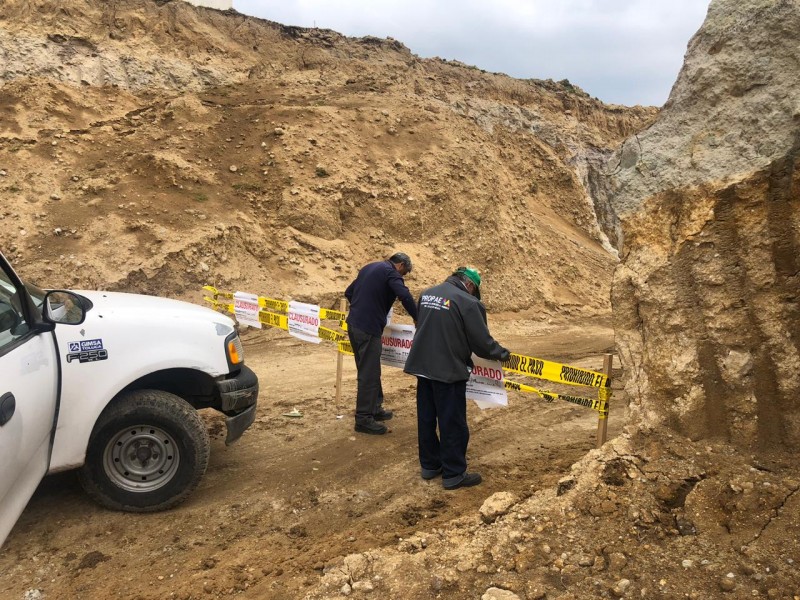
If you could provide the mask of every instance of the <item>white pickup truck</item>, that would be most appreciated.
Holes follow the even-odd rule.
[[[258,392],[258,377],[244,365],[242,346],[232,320],[207,308],[164,298],[109,292],[42,290],[22,282],[0,253],[0,541],[1,545],[45,474],[79,467],[79,479],[90,496],[108,508],[140,512],[161,510],[177,505],[197,486],[207,467],[210,446],[207,430],[196,409],[213,408],[227,415],[227,444],[236,440],[254,422]]]

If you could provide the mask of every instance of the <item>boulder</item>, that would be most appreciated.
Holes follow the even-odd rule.
[[[800,240],[800,168],[800,79],[796,78],[800,55],[800,7],[790,0],[712,0],[705,23],[689,43],[684,66],[658,119],[647,129],[626,141],[599,177],[595,202],[617,218],[603,221],[610,238],[616,239],[622,262],[615,272],[612,295],[615,329],[633,421],[652,426],[666,425],[693,439],[720,438],[752,451],[777,447],[800,448]]]
[[[486,523],[492,523],[499,517],[506,514],[514,504],[519,501],[516,495],[509,492],[497,492],[485,500],[479,511],[482,519]]]

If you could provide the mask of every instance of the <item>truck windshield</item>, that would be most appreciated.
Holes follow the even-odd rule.
[[[41,311],[47,291],[27,281],[23,281],[24,286],[31,297],[36,307]],[[0,288],[13,295],[16,294],[15,288],[2,272],[0,272]],[[87,312],[93,308],[93,303],[86,296],[78,295],[81,299],[84,308]],[[18,305],[18,300],[15,301]]]
[[[37,286],[28,282],[24,281],[23,282],[28,292],[34,300],[35,305],[39,308],[41,308],[46,292]]]
[[[46,291],[29,282],[23,281],[26,289],[32,298],[36,306],[41,309]],[[10,293],[14,294],[16,291],[11,283],[2,275],[0,275],[0,286]]]

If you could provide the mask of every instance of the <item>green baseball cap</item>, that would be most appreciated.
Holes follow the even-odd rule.
[[[470,267],[464,267],[462,273],[479,288],[481,284],[481,276],[477,269]]]

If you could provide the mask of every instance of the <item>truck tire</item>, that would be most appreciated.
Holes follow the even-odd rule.
[[[207,468],[210,450],[209,436],[203,422],[195,409],[178,396],[158,390],[136,390],[125,393],[101,414],[90,437],[85,464],[79,471],[79,479],[86,492],[101,505],[116,510],[135,512],[152,512],[168,509],[180,503],[196,488]]]

